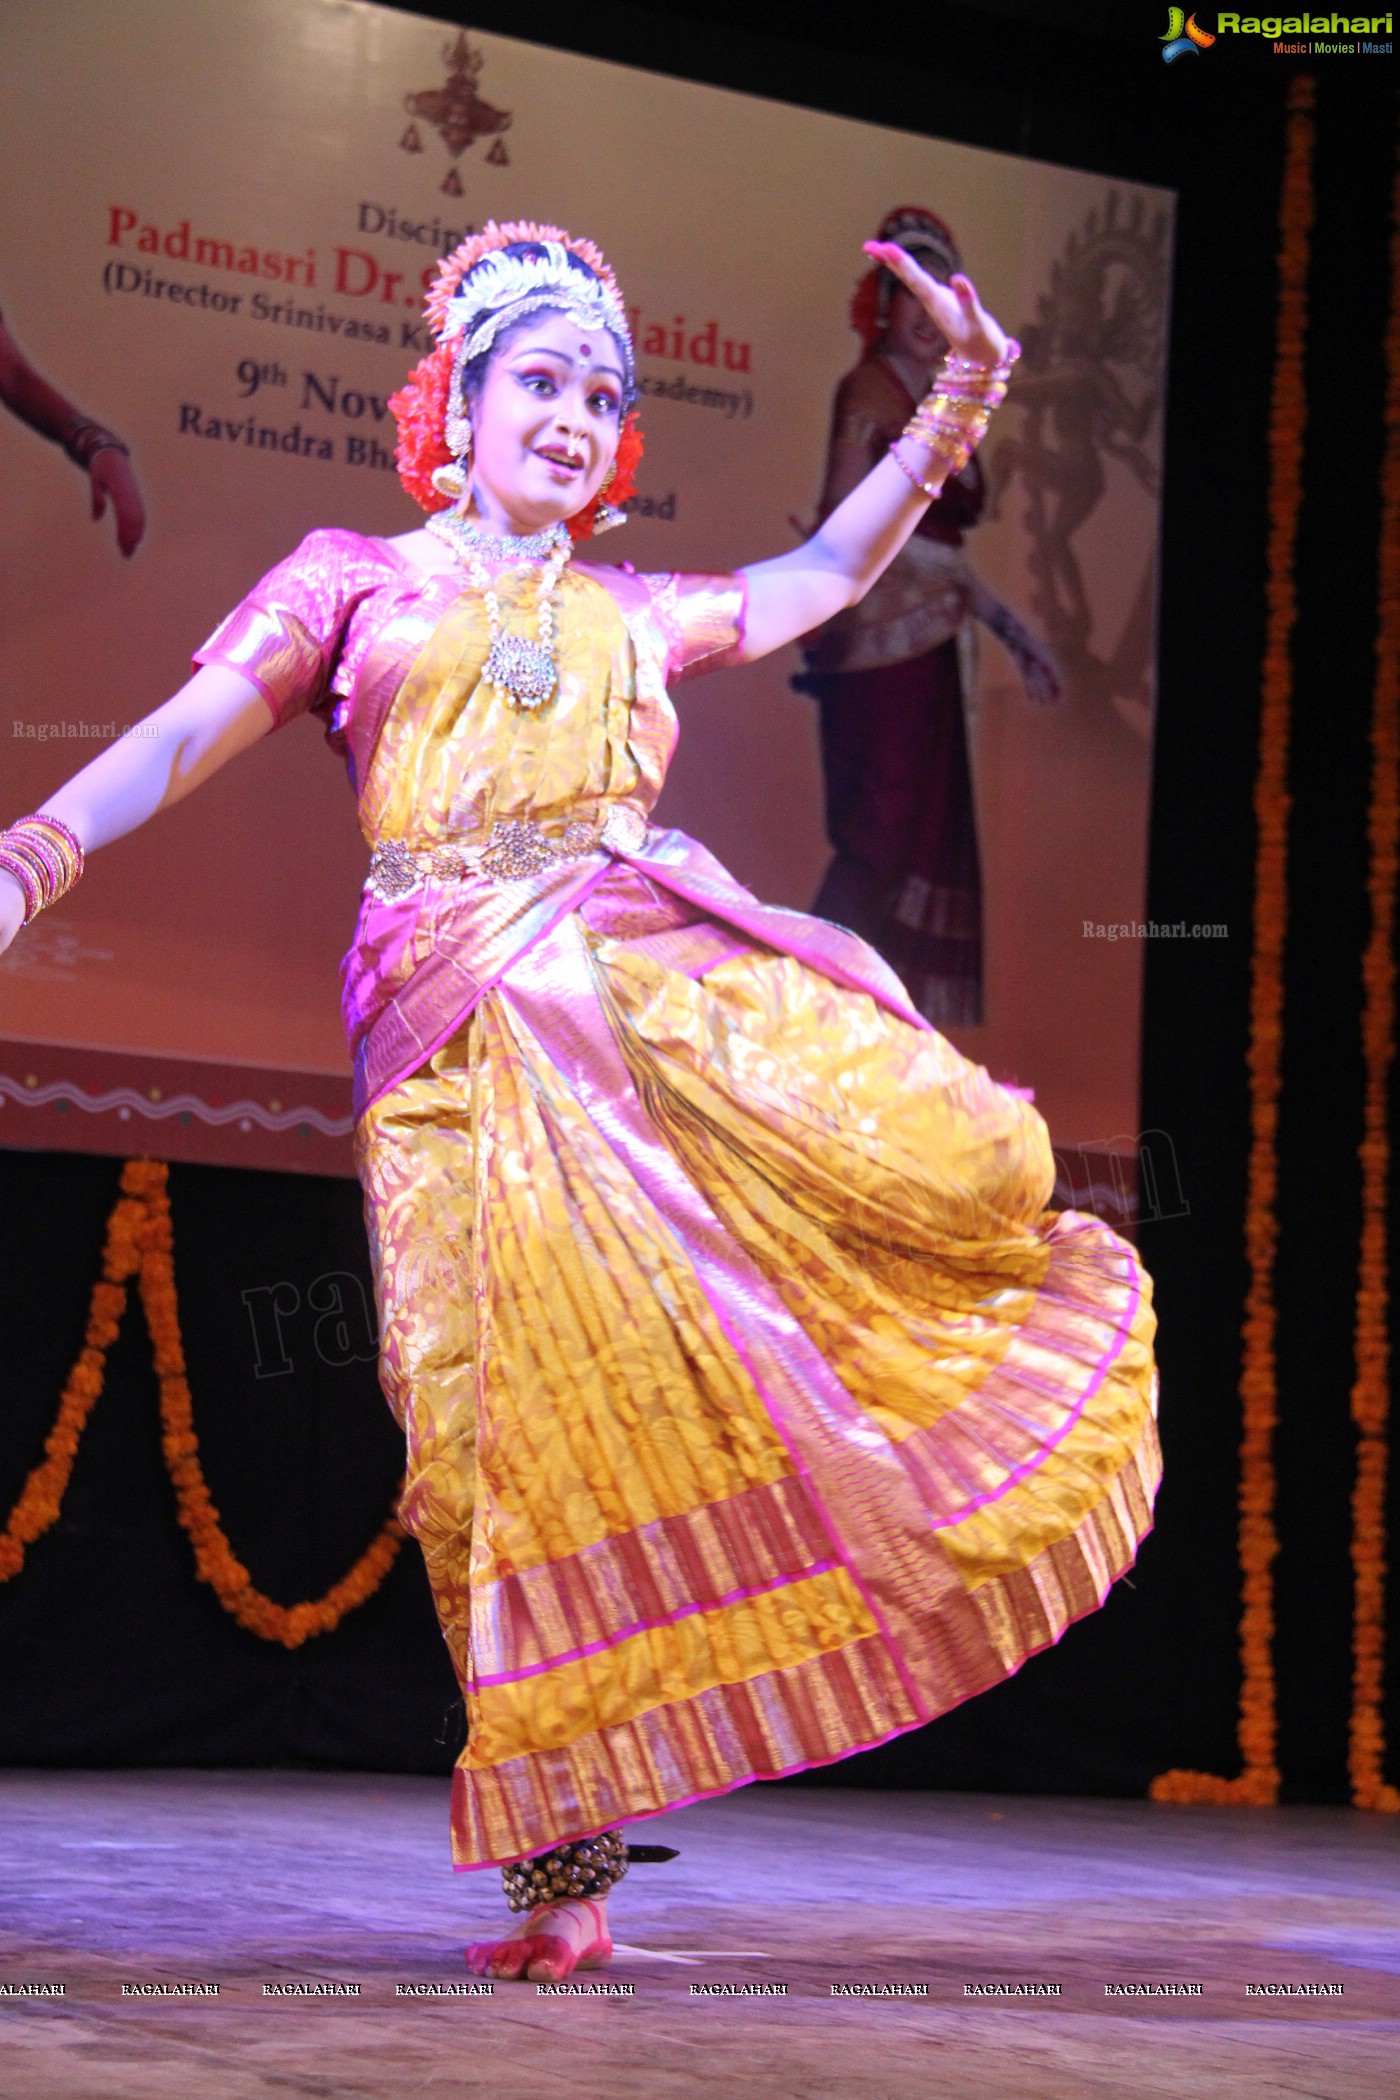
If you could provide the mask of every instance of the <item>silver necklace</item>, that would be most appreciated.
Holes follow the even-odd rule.
[[[427,525],[461,561],[486,610],[490,639],[482,676],[499,689],[510,704],[527,711],[541,710],[552,698],[558,686],[558,666],[555,651],[553,594],[573,549],[567,527],[561,522],[533,535],[490,535],[460,516],[440,512],[427,520]],[[506,633],[498,597],[485,565],[487,555],[503,562],[537,561],[543,564],[537,608],[537,639]]]
[[[546,559],[567,535],[567,527],[560,522],[529,535],[491,535],[459,513],[439,512],[427,519],[427,527],[456,551],[474,548],[486,558],[499,562],[533,561]]]

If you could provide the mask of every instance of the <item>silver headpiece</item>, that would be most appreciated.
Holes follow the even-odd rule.
[[[558,241],[530,242],[533,253],[513,256],[499,250],[488,253],[464,278],[446,308],[437,338],[441,342],[457,336],[444,434],[453,456],[463,455],[470,441],[470,427],[460,385],[464,366],[491,348],[501,331],[534,310],[562,310],[584,327],[604,329],[616,340],[624,361],[624,407],[629,406],[636,395],[634,350],[626,312],[618,293],[571,259],[569,251]]]

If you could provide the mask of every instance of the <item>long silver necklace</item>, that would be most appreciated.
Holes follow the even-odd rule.
[[[553,595],[573,548],[567,527],[560,522],[536,534],[492,536],[457,514],[439,513],[427,519],[427,526],[461,561],[486,610],[490,639],[482,677],[501,692],[510,705],[535,712],[548,704],[558,687],[558,666],[555,645]],[[486,567],[487,556],[501,563],[538,562],[542,564],[535,639],[506,632],[498,597]]]

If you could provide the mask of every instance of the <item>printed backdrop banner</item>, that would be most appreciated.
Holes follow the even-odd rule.
[[[1115,931],[1143,917],[1153,686],[1159,443],[1172,202],[1167,194],[681,82],[343,0],[10,0],[0,20],[0,305],[7,329],[42,375],[129,442],[151,523],[130,562],[88,517],[85,480],[55,449],[0,406],[3,823],[28,810],[184,683],[191,651],[261,574],[318,524],[393,535],[420,520],[395,477],[388,397],[427,344],[418,311],[437,256],[491,216],[551,219],[596,238],[618,270],[636,325],[647,450],[633,519],[598,551],[645,568],[729,567],[789,548],[818,500],[835,385],[859,353],[846,313],[867,239],[891,206],[920,203],[949,222],[987,303],[1027,344],[1014,392],[984,449],[995,501],[969,542],[976,571],[1054,650],[1068,685],[1063,706],[1035,707],[985,627],[965,634],[964,662],[986,920],[986,1022],[947,1032],[998,1077],[1034,1087],[1063,1157],[1098,1154],[1128,1190],[1136,1152],[1141,946]],[[300,720],[257,744],[193,797],[93,856],[82,884],[0,957],[0,1141],[348,1174],[350,1086],[337,986],[367,860],[346,778],[315,721]],[[827,863],[815,704],[788,684],[801,659],[795,650],[681,690],[681,744],[659,816],[697,835],[767,900],[808,907]]]

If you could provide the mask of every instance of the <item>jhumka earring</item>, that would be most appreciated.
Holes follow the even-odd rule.
[[[434,470],[430,476],[434,489],[451,502],[459,501],[466,493],[470,479],[471,432],[469,423],[465,430],[465,436],[456,457],[449,463]]]
[[[452,457],[450,463],[434,470],[430,478],[435,489],[450,502],[457,502],[466,494],[470,481],[470,458],[472,450],[472,426],[461,388],[461,367],[468,336],[464,333],[456,351],[443,430],[444,443]]]
[[[593,530],[594,535],[621,526],[627,522],[627,513],[623,508],[600,500],[595,511]],[[600,495],[604,496],[615,480],[617,462],[613,462],[601,486]]]

